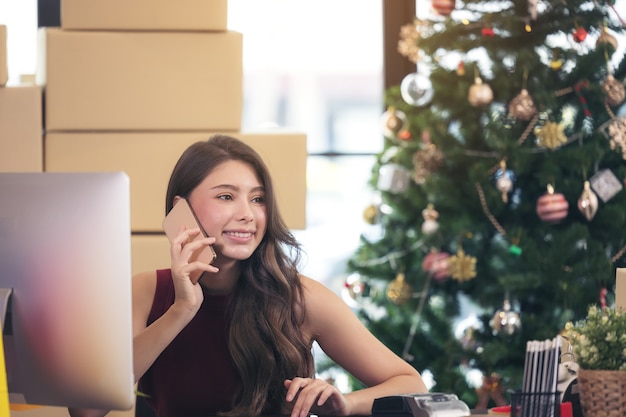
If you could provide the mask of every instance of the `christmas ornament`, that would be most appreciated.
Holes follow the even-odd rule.
[[[449,16],[455,8],[455,0],[432,0],[432,7],[434,11],[438,14],[442,16]]]
[[[544,124],[545,125],[535,128],[535,134],[537,137],[538,145],[553,150],[566,143],[567,142],[567,138],[564,133],[564,125],[560,123],[556,123],[548,121]]]
[[[397,137],[401,131],[406,129],[407,122],[407,118],[405,113],[399,110],[392,106],[390,106],[383,114],[380,119],[382,127],[382,132],[385,136],[390,138]]]
[[[549,64],[550,68],[555,71],[559,71],[561,69],[563,65],[563,61],[559,57],[558,51],[554,50],[552,54],[552,58]]]
[[[574,31],[572,35],[574,40],[578,43],[582,43],[586,38],[588,34],[588,33],[585,28],[581,27],[577,27]]]
[[[623,187],[621,183],[610,169],[605,169],[598,172],[589,179],[592,188],[604,203],[608,202],[612,198],[619,192],[621,191]]]
[[[556,71],[560,70],[561,69],[563,65],[563,61],[560,59],[554,59],[549,63],[550,68]]]
[[[382,165],[379,170],[379,174],[377,186],[381,191],[387,191],[393,193],[400,193],[404,192],[408,189],[411,177],[410,171],[399,165],[394,163],[387,163],[389,164]]]
[[[597,196],[591,189],[590,182],[585,180],[583,191],[577,202],[577,206],[579,210],[585,217],[589,222],[594,217],[597,211],[598,207],[598,200]]]
[[[483,27],[481,30],[481,34],[486,37],[491,37],[495,36],[495,33],[492,27],[488,26],[487,27]]]
[[[516,119],[524,121],[530,121],[537,111],[533,101],[528,92],[524,87],[519,94],[510,101],[508,108],[509,114]]]
[[[429,235],[434,233],[438,230],[439,226],[437,219],[439,217],[439,213],[435,210],[433,204],[428,204],[426,208],[422,210],[422,215],[424,219],[421,228],[423,233]]]
[[[489,376],[483,376],[483,382],[480,388],[476,390],[478,397],[478,401],[475,407],[477,409],[487,409],[490,400],[492,399],[497,406],[506,406],[508,403],[504,396],[505,389],[501,382],[501,378],[497,373],[493,373]]]
[[[490,326],[494,335],[504,334],[509,336],[514,334],[521,326],[521,321],[519,313],[511,310],[511,305],[508,299],[505,299],[502,308],[496,311],[490,322]]]
[[[402,129],[398,134],[398,138],[404,141],[408,141],[411,140],[412,137],[410,131],[407,129]]]
[[[479,348],[479,344],[475,336],[484,328],[482,322],[475,314],[471,314],[466,318],[458,322],[454,329],[455,338],[460,342],[464,349],[469,350],[475,350]]]
[[[613,49],[613,51],[617,50],[617,41],[616,37],[609,33],[608,28],[605,26],[602,31],[601,34],[598,38],[596,43],[596,47],[599,48],[603,46],[610,45]]]
[[[371,225],[376,224],[380,215],[380,207],[372,203],[367,207],[366,208],[363,213],[363,218],[366,222],[367,223]]]
[[[465,74],[465,65],[463,61],[460,61],[458,65],[456,71],[457,75],[460,76],[464,76]]]
[[[501,193],[502,202],[507,203],[508,201],[508,194],[512,191],[513,187],[513,182],[514,176],[512,171],[506,169],[506,163],[504,160],[500,160],[500,168],[496,172],[495,176],[496,180],[496,187]]]
[[[418,45],[421,35],[417,28],[417,24],[407,24],[400,27],[400,38],[397,49],[399,53],[403,56],[407,57],[412,63],[417,63],[419,58],[419,49]]]
[[[603,82],[602,84],[602,88],[606,95],[606,99],[607,103],[611,106],[616,106],[624,102],[624,100],[626,97],[626,89],[622,83],[615,79],[613,75],[609,74]]]
[[[563,194],[554,192],[553,186],[549,184],[547,187],[547,192],[542,195],[538,200],[536,207],[537,214],[541,220],[551,223],[557,223],[567,216],[569,205]]]
[[[448,270],[451,277],[461,282],[472,279],[476,276],[476,258],[466,255],[462,247],[459,247],[456,254],[449,257],[448,262]]]
[[[448,253],[440,251],[433,249],[424,257],[422,264],[422,269],[426,272],[430,273],[434,279],[440,281],[446,279],[449,275],[449,260],[450,256]]]
[[[367,296],[369,291],[368,285],[364,282],[359,273],[353,273],[348,276],[341,291],[341,297],[350,307],[354,308],[359,307]]]
[[[410,285],[405,281],[405,275],[402,273],[398,273],[395,279],[388,284],[386,288],[386,295],[389,300],[393,303],[397,305],[403,304],[407,301],[412,297],[412,289]]]
[[[621,150],[623,159],[626,160],[626,116],[622,116],[613,120],[608,127],[607,131],[610,138],[610,146],[612,150]]]
[[[480,77],[475,77],[474,83],[469,90],[468,99],[471,105],[475,107],[489,104],[493,99],[493,92],[490,86],[484,83]]]
[[[429,103],[433,96],[434,92],[430,79],[424,73],[416,72],[405,76],[402,81],[400,87],[401,96],[406,103],[418,107],[424,106]]]
[[[416,184],[423,184],[428,176],[429,176],[441,166],[443,162],[443,154],[435,144],[431,143],[429,135],[425,132],[422,136],[423,145],[421,149],[415,152],[412,159],[414,168],[413,175],[413,179]]]

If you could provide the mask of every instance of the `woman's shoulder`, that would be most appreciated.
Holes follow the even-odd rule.
[[[304,294],[305,300],[310,297],[315,297],[327,295],[330,293],[333,294],[331,290],[327,286],[320,282],[307,276],[301,274],[299,277],[301,283],[304,290]]]
[[[171,275],[168,270],[153,270],[141,272],[133,276],[132,281],[133,302],[147,308],[151,306],[155,295],[157,291],[157,287],[161,287],[171,281]]]
[[[146,271],[140,272],[136,274],[132,277],[132,281],[133,289],[139,289],[143,288],[145,289],[156,286],[157,279],[158,273],[155,269],[151,271]]]
[[[304,301],[306,310],[309,316],[313,313],[317,316],[324,312],[330,314],[332,314],[345,309],[348,308],[339,295],[332,290],[322,282],[300,274],[300,280],[302,284]]]
[[[348,334],[360,323],[352,310],[336,292],[322,282],[313,279],[305,276],[301,276],[305,309],[305,317],[303,329],[305,333],[309,335],[312,340],[335,338],[342,337]]]

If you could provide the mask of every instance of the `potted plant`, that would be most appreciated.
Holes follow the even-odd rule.
[[[566,323],[564,335],[572,346],[573,353],[580,368],[578,372],[578,384],[580,396],[580,401],[584,417],[603,417],[626,416],[626,311],[592,305],[588,310],[586,318],[575,323]]]

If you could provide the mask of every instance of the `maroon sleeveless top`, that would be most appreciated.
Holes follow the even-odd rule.
[[[158,417],[178,417],[208,415],[214,415],[219,411],[227,411],[232,409],[232,401],[240,381],[227,346],[227,324],[226,311],[230,297],[209,295],[205,292],[203,302],[197,314],[160,355],[140,380],[138,388],[140,392],[149,396],[147,400],[155,410]],[[170,269],[157,270],[157,285],[152,307],[148,320],[148,326],[161,316],[173,304],[175,293]]]

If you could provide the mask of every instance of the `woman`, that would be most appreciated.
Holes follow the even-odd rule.
[[[290,414],[294,417],[303,417],[310,413],[340,416],[370,414],[374,398],[403,393],[427,392],[418,372],[388,349],[371,334],[339,297],[319,283],[298,273],[300,247],[280,217],[270,176],[259,155],[250,147],[237,139],[226,136],[215,136],[207,141],[193,144],[182,155],[174,169],[167,190],[166,213],[183,198],[187,200],[209,238],[192,240],[201,230],[181,228],[171,243],[171,269],[141,273],[133,279],[134,370],[139,382],[139,391],[145,394],[159,417],[211,415],[238,416],[257,416],[263,414]],[[315,378],[311,348],[315,341],[331,359],[369,387],[345,395],[328,382]],[[218,257],[212,265],[189,261],[191,254],[204,245],[213,245]],[[191,282],[190,273],[204,272],[197,283]]]

